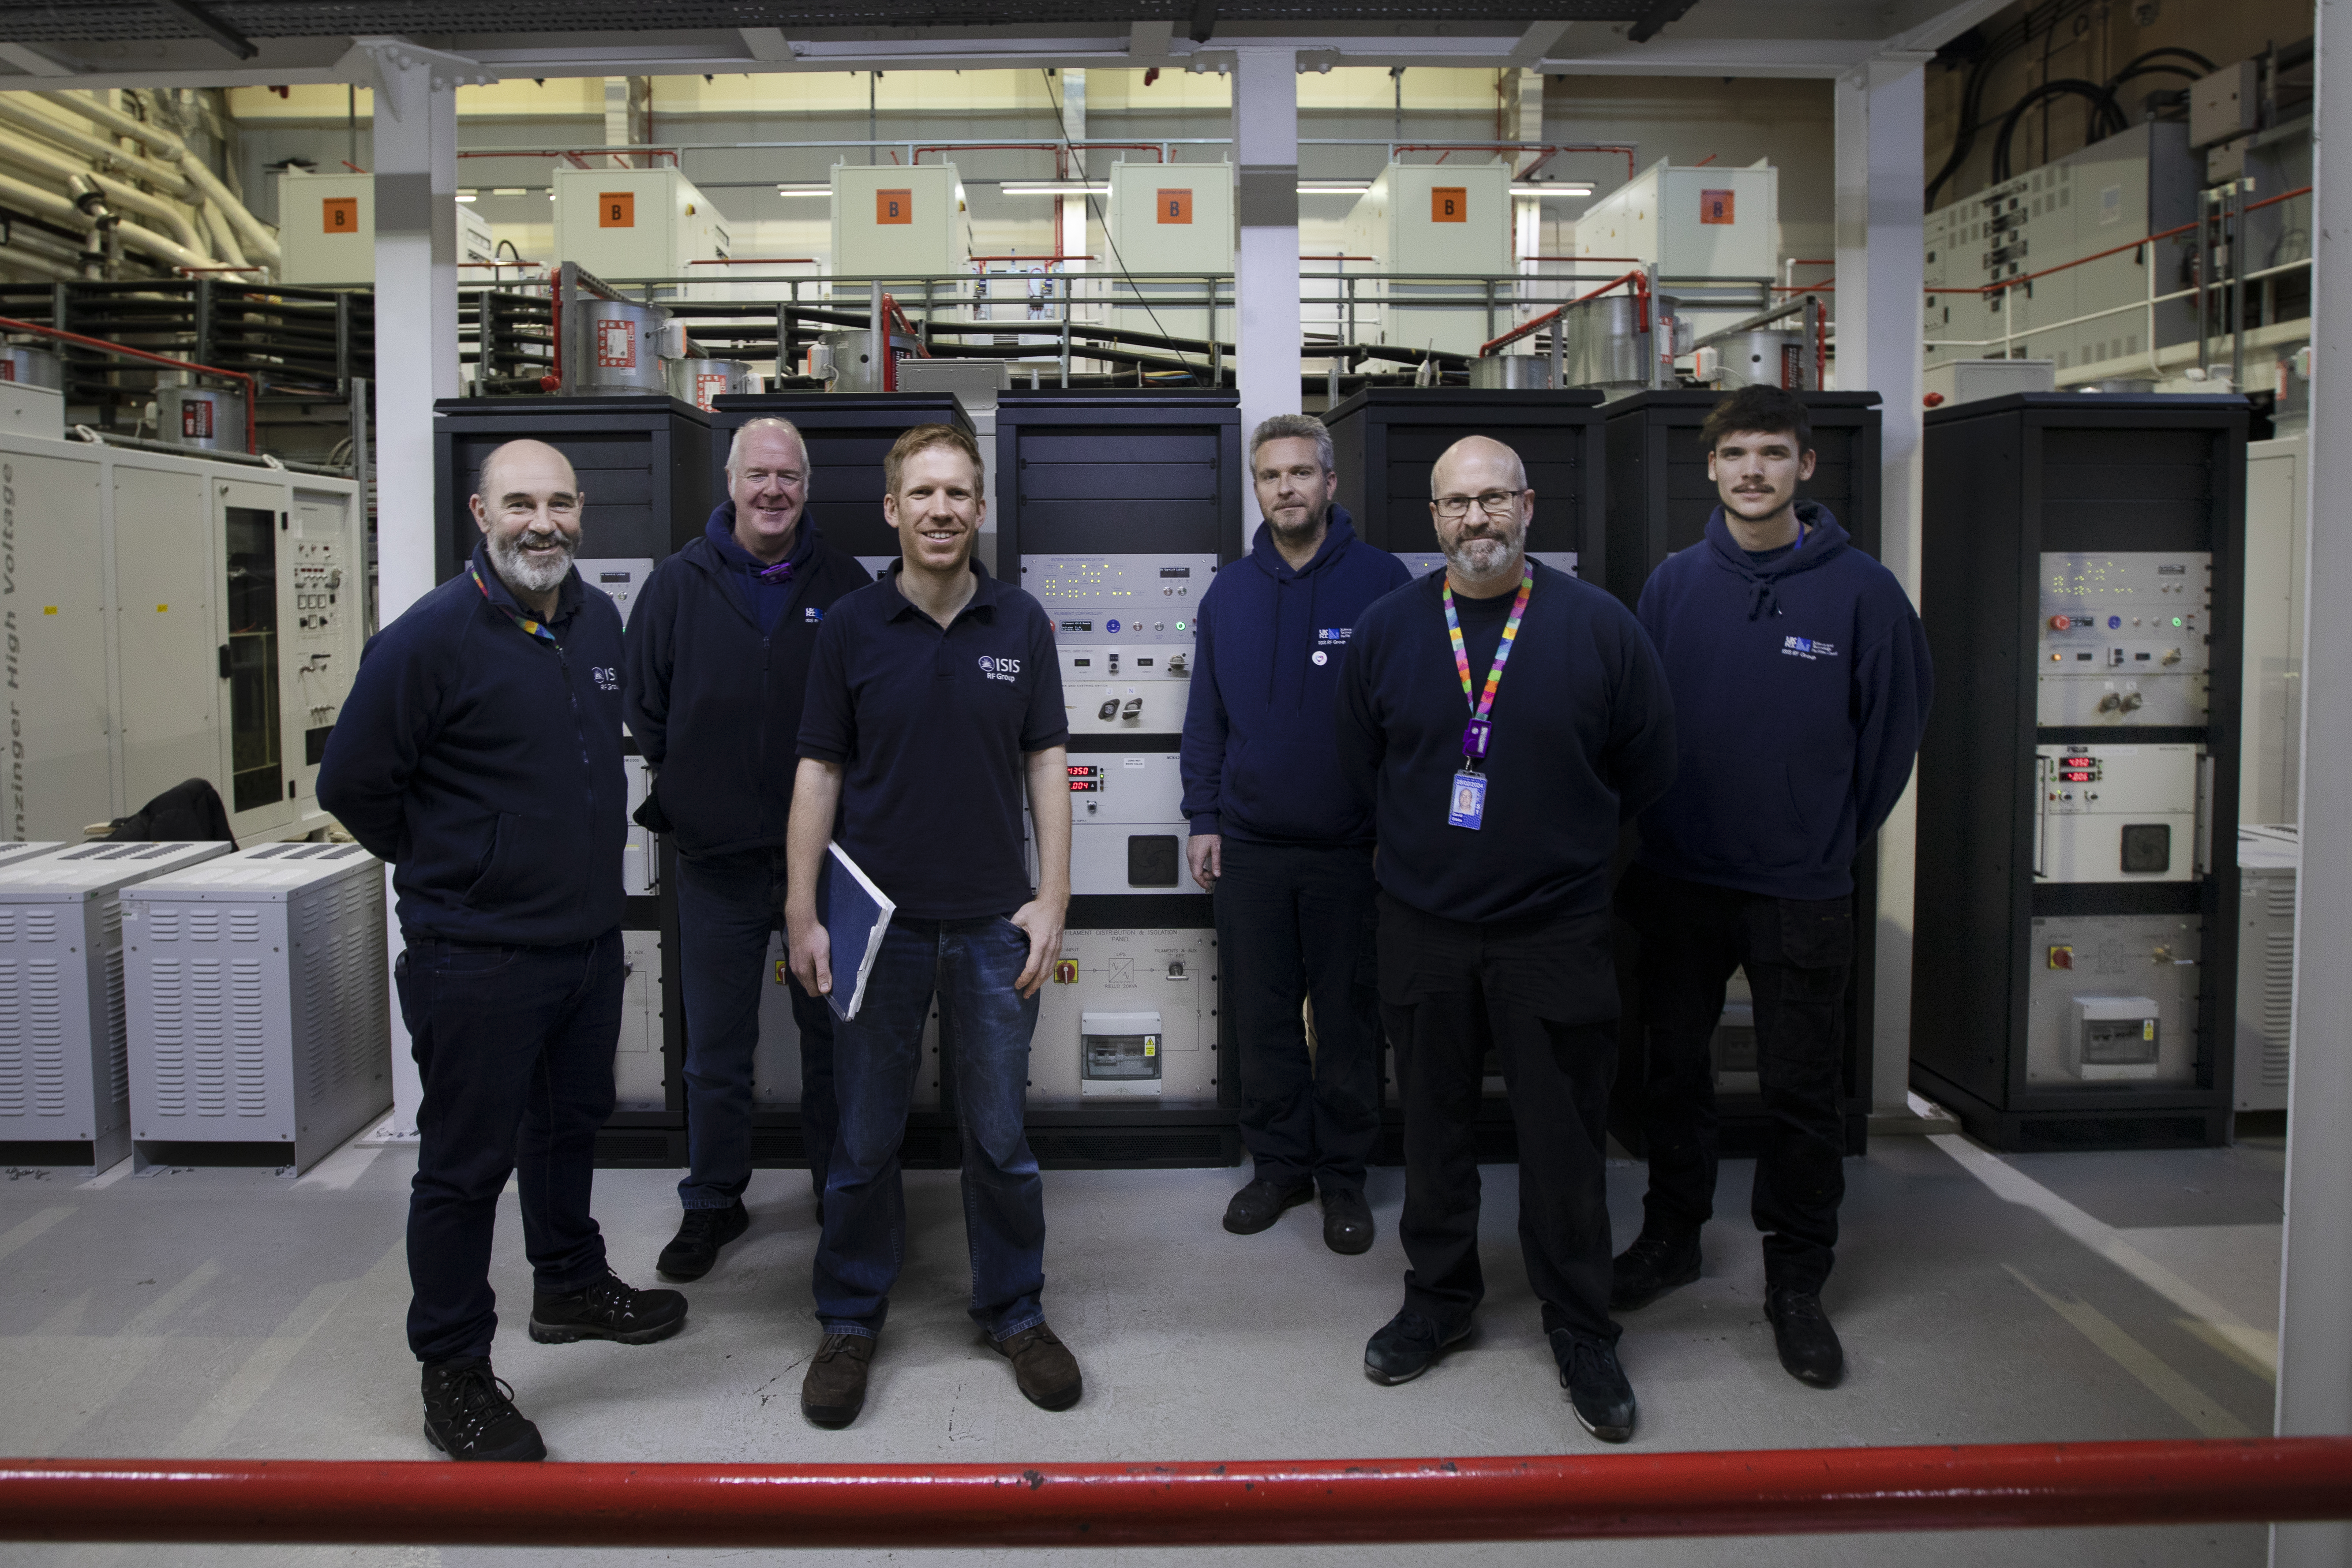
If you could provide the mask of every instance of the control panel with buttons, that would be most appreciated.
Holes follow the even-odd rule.
[[[2040,629],[2037,649],[2037,722],[2042,726],[2202,726],[2208,720],[2208,643],[2211,628],[2211,556],[2203,552],[2122,552],[2090,553],[2052,552],[2041,555]]]
[[[2200,807],[2207,770],[2200,767],[2204,748],[2191,744],[2120,745],[2103,742],[2075,746],[2042,745],[2035,755],[2035,874],[2037,881],[2074,883],[2097,882],[2188,881],[2201,874]]]
[[[1197,607],[1218,567],[1215,555],[1117,554],[1082,556],[1032,555],[1023,558],[1023,583],[1055,623],[1069,727],[1074,733],[1181,733],[1193,665]]]

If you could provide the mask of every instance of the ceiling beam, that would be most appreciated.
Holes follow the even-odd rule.
[[[0,41],[0,58],[32,75],[51,78],[76,76],[85,70],[86,67],[49,47]]]
[[[794,47],[779,27],[749,27],[736,29],[753,60],[766,62],[788,62],[796,58]]]
[[[198,28],[203,35],[241,60],[250,60],[259,53],[258,47],[245,35],[220,19],[208,5],[194,0],[152,0],[158,6],[175,15]]]
[[[1523,68],[1538,67],[1575,25],[1572,21],[1554,21],[1532,22],[1522,34],[1509,57],[1510,64]]]

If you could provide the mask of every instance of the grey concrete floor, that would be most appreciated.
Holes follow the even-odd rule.
[[[813,1206],[802,1172],[760,1172],[750,1193],[754,1227],[689,1294],[694,1314],[680,1337],[653,1347],[534,1345],[520,1329],[530,1286],[509,1191],[493,1275],[509,1316],[495,1358],[559,1460],[868,1462],[1335,1458],[1600,1451],[1565,1408],[1516,1247],[1515,1169],[1487,1166],[1482,1238],[1489,1293],[1474,1339],[1418,1383],[1384,1390],[1360,1376],[1361,1342],[1399,1303],[1401,1173],[1376,1171],[1369,1192],[1382,1235],[1368,1256],[1340,1258],[1322,1247],[1312,1205],[1256,1237],[1231,1237],[1217,1221],[1242,1172],[1048,1172],[1047,1311],[1087,1370],[1087,1398],[1060,1415],[1027,1406],[964,1316],[966,1256],[953,1173],[909,1175],[910,1252],[860,1421],[839,1434],[811,1428],[797,1413],[797,1384],[816,1337],[807,1299]],[[2185,1152],[1994,1157],[1958,1139],[1885,1138],[1850,1163],[1840,1266],[1824,1296],[1850,1355],[1843,1386],[1811,1391],[1780,1373],[1760,1310],[1761,1258],[1746,1212],[1751,1164],[1727,1161],[1702,1279],[1626,1318],[1622,1354],[1642,1405],[1634,1450],[2221,1436],[2270,1429],[2284,1157],[2277,1142]],[[415,1370],[401,1336],[407,1290],[401,1237],[412,1152],[352,1146],[298,1181],[260,1172],[15,1169],[0,1175],[0,1452],[21,1456],[423,1458]],[[2260,1564],[2264,1532],[2242,1527],[1559,1545],[1071,1552],[1119,1563],[1484,1564]],[[0,1564],[487,1565],[799,1560],[795,1553],[0,1546]],[[676,1221],[673,1172],[603,1172],[596,1203],[616,1269],[641,1285]],[[843,1564],[1031,1563],[1040,1552],[871,1552],[827,1554]],[[1620,1244],[1638,1228],[1642,1168],[1621,1161],[1609,1173]]]

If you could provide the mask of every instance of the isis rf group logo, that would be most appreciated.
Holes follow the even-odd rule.
[[[1021,669],[1021,660],[1017,658],[982,655],[978,658],[979,668],[985,679],[1012,682],[1016,681]]]

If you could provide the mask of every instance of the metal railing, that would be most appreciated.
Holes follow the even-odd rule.
[[[1815,1534],[2352,1519],[2352,1437],[2305,1437],[1411,1459],[914,1465],[466,1464],[427,1462],[39,1459],[0,1460],[0,1538],[24,1541],[794,1549],[1286,1545]]]

